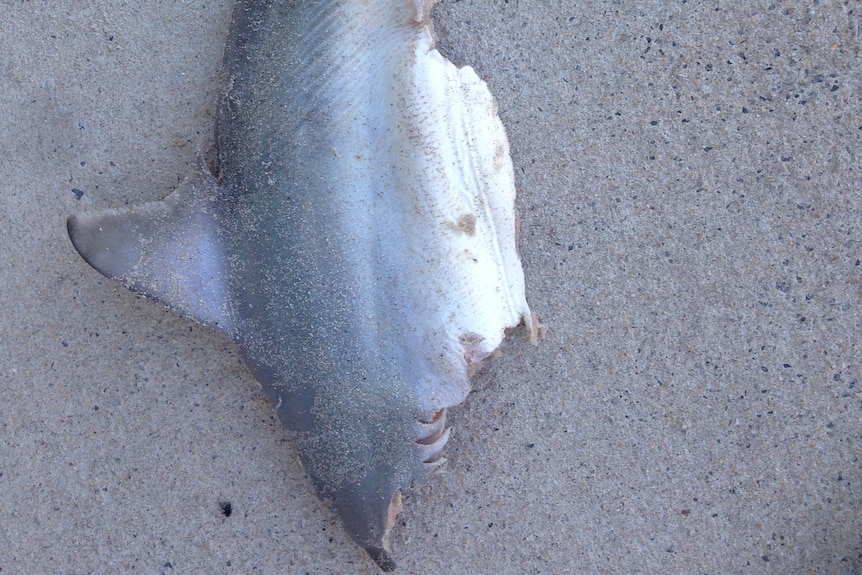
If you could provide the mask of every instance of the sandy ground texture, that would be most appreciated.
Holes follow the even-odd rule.
[[[474,393],[449,415],[454,428],[446,473],[409,492],[393,540],[402,573],[591,574],[862,573],[862,348],[862,15],[858,1],[581,2],[546,0],[445,0],[433,11],[440,48],[456,63],[473,65],[495,94],[510,135],[520,194],[523,257],[530,302],[549,330],[537,349],[518,331],[474,381]],[[66,238],[65,219],[71,213],[161,199],[175,187],[197,154],[212,146],[217,71],[232,6],[228,0],[132,1],[4,1],[0,8],[0,573],[373,574],[377,570],[315,495],[292,446],[230,341],[114,285],[86,266]]]

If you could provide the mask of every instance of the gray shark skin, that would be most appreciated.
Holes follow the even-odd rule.
[[[395,568],[388,537],[400,508],[400,492],[425,479],[443,462],[440,453],[447,440],[446,409],[465,400],[474,366],[497,348],[507,329],[523,322],[534,339],[538,330],[525,300],[523,273],[517,252],[514,178],[506,136],[487,87],[469,67],[457,69],[435,50],[428,16],[433,0],[238,1],[223,59],[223,90],[216,130],[218,180],[201,163],[167,199],[129,209],[74,215],[68,219],[68,233],[79,254],[100,273],[230,336],[260,383],[294,442],[320,498],[330,500],[349,534],[387,572]]]

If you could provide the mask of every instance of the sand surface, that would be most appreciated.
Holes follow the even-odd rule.
[[[530,303],[549,329],[537,349],[518,331],[504,343],[503,354],[475,378],[472,396],[452,413],[447,472],[408,494],[393,541],[402,573],[596,574],[862,573],[862,51],[862,16],[858,2],[584,2],[540,0],[445,0],[433,11],[440,49],[457,64],[472,64],[494,92],[511,141],[523,223],[522,250]],[[163,198],[176,186],[197,154],[211,148],[219,62],[230,16],[230,1],[9,1],[0,10],[0,573],[373,574],[376,567],[346,536],[332,511],[317,500],[292,446],[230,341],[102,279],[76,255],[65,233],[65,218],[72,213]]]

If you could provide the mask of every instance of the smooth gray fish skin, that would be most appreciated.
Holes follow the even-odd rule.
[[[290,434],[321,498],[331,499],[349,534],[386,572],[395,568],[388,537],[400,508],[400,491],[425,478],[443,461],[439,455],[448,438],[446,409],[467,397],[471,369],[501,343],[505,329],[524,322],[534,337],[537,330],[524,296],[523,275],[516,248],[513,174],[506,137],[487,87],[470,68],[457,69],[434,50],[428,15],[433,0],[238,1],[224,58],[223,83],[216,135],[218,181],[201,164],[164,202],[68,218],[68,233],[80,255],[101,273],[227,334],[235,341]]]

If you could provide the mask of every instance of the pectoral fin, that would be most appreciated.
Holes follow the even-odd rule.
[[[133,291],[154,299],[204,324],[228,333],[232,330],[226,290],[226,264],[220,234],[220,219],[216,201],[220,191],[218,184],[203,164],[199,164],[176,191],[161,201],[149,203],[122,210],[106,210],[98,213],[73,215],[66,221],[70,239],[81,256],[100,273]]]

